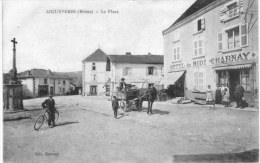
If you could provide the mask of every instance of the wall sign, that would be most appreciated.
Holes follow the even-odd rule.
[[[225,63],[227,63],[239,61],[248,60],[250,56],[254,57],[251,52],[247,52],[243,53],[235,54],[223,56],[212,58],[208,61],[212,64]]]
[[[222,56],[212,58],[207,61],[212,65],[222,63],[227,63],[240,61],[247,60],[254,58],[257,55],[253,52],[242,52],[244,53],[233,54]],[[198,59],[200,60],[195,60],[190,63],[184,62],[175,63],[170,66],[170,70],[173,71],[185,70],[188,68],[196,68],[204,66],[206,66],[206,59]]]

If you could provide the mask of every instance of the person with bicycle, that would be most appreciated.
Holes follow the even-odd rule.
[[[52,95],[49,95],[49,98],[45,100],[42,104],[42,107],[47,110],[49,118],[48,121],[49,128],[50,126],[51,128],[55,126],[55,110],[56,110],[55,106],[55,102]]]

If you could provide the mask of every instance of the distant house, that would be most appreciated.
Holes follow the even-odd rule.
[[[19,73],[18,75],[18,79],[22,81],[23,87],[23,93],[25,98],[36,97],[42,96],[46,96],[50,94],[57,95],[65,95],[65,94],[70,92],[70,85],[71,79],[69,76],[56,73],[49,71],[51,70],[37,69],[32,69]]]
[[[130,53],[126,53],[126,55],[108,55],[104,53],[101,49],[97,49],[97,50],[85,59],[83,61],[83,95],[101,95],[110,93],[115,90],[119,83],[121,78],[125,78],[125,83],[134,85],[138,88],[144,87],[148,87],[151,85],[156,85],[154,86],[162,85],[161,82],[163,78],[163,55],[152,55],[150,52],[146,55],[133,55]]]
[[[78,71],[74,72],[55,72],[55,74],[61,75],[65,75],[71,78],[70,85],[70,94],[77,95],[81,95],[82,91],[82,71]]]

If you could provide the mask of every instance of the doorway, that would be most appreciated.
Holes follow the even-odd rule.
[[[52,86],[50,88],[50,94],[53,95],[55,94],[53,94],[53,90],[54,90]]]
[[[235,96],[234,94],[236,83],[240,83],[240,70],[229,70],[229,88],[230,96],[230,100],[233,101],[235,100]]]
[[[97,86],[90,86],[90,95],[97,95]]]

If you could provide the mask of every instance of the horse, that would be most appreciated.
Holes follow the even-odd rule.
[[[142,110],[142,105],[143,101],[148,101],[148,105],[147,114],[151,113],[152,115],[152,106],[157,96],[157,92],[156,88],[152,87],[153,88],[147,88],[149,89],[145,88],[139,89],[137,93],[137,97],[140,99],[136,100],[135,104],[139,112],[140,111]]]

